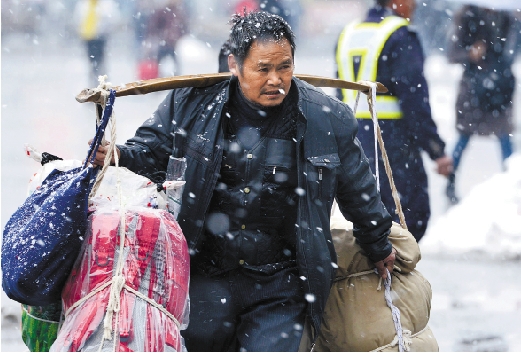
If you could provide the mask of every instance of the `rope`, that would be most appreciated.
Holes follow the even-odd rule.
[[[407,351],[410,351],[410,347],[412,344],[412,338],[414,338],[418,336],[424,332],[428,327],[429,326],[425,326],[423,329],[412,335],[410,330],[403,330],[403,337],[405,345],[408,348]],[[372,352],[379,352],[384,350],[384,349],[396,346],[398,343],[398,337],[396,334],[391,343],[388,344],[377,348],[376,349],[371,351]]]
[[[400,352],[409,351],[410,342],[408,347],[405,345],[403,337],[403,330],[401,325],[400,314],[400,310],[392,303],[391,288],[391,275],[388,269],[386,269],[387,273],[387,277],[383,280],[385,288],[384,295],[386,302],[387,306],[391,309],[394,326],[397,334],[399,349]]]
[[[362,81],[370,86],[367,100],[368,100],[369,109],[374,126],[375,144],[375,167],[377,182],[377,188],[380,190],[377,147],[377,143],[379,144],[386,173],[388,177],[392,193],[392,195],[396,208],[395,213],[399,216],[400,224],[403,229],[407,229],[405,218],[401,204],[398,191],[396,188],[392,174],[392,171],[387,153],[385,149],[384,143],[377,117],[376,106],[375,108],[377,86],[376,83],[368,81]],[[354,112],[355,115],[360,94],[360,90],[357,95]]]
[[[115,272],[112,279],[112,284],[110,292],[109,302],[107,306],[105,319],[104,320],[104,332],[101,348],[105,339],[112,340],[112,330],[118,332],[121,290],[125,285],[125,277],[123,276],[124,250],[126,231],[125,213],[124,208],[121,189],[121,182],[119,170],[119,158],[115,152],[116,128],[115,119],[112,115],[111,143],[105,157],[104,167],[100,173],[103,173],[101,177],[98,174],[96,182],[98,181],[98,176],[101,180],[106,169],[105,167],[109,165],[113,154],[114,155],[117,180],[116,184],[118,193],[120,221],[119,227],[120,245],[118,260]],[[115,328],[111,325],[114,312],[117,315]],[[114,350],[116,350],[116,340],[114,340]]]
[[[65,317],[69,316],[70,313],[76,308],[92,297],[99,292],[108,286],[112,283],[112,280],[109,281],[104,283],[95,288],[85,296],[80,299],[73,304],[65,313]]]
[[[392,277],[389,271],[386,268],[387,274],[387,278],[383,279],[379,276],[379,282],[376,289],[377,291],[381,290],[382,279],[385,287],[384,296],[387,306],[391,309],[393,321],[396,333],[396,336],[390,344],[377,348],[374,352],[389,347],[394,347],[398,343],[400,352],[408,352],[412,343],[411,339],[425,330],[425,328],[414,335],[411,335],[411,330],[403,330],[401,325],[400,312],[399,308],[392,303],[391,286]],[[375,269],[360,272],[339,278],[335,279],[336,282],[350,278],[371,274],[378,274],[376,267]]]
[[[353,274],[350,275],[337,278],[335,278],[334,282],[338,282],[349,278],[356,277],[369,274],[373,274],[374,272],[374,270],[369,270],[365,271]]]
[[[41,318],[35,316],[29,313],[27,309],[26,309],[24,305],[22,305],[22,308],[26,315],[36,320],[48,323],[55,324],[59,324],[59,322],[58,321],[54,321],[48,320]]]
[[[378,154],[377,133],[376,133],[378,125],[377,119],[375,113],[375,116],[372,116],[372,119],[374,127],[374,137],[375,144],[374,144],[375,166],[375,172],[377,184],[377,190],[380,191],[380,185],[379,168],[378,157],[377,159]],[[356,98],[354,109],[354,113],[356,116],[356,112],[358,107],[359,99],[362,91],[358,91]],[[368,95],[368,102],[370,101],[372,97],[372,90],[373,86],[370,86],[370,92],[371,94]]]
[[[181,326],[180,322],[176,319],[176,317],[165,309],[162,305],[158,303],[154,300],[153,299],[146,296],[140,292],[135,290],[129,286],[125,285],[125,289],[134,294],[138,297],[144,300],[151,305],[157,308],[164,314],[172,320],[179,329]]]
[[[113,109],[112,114],[110,121],[111,125],[111,138],[108,149],[106,156],[105,154],[104,164],[102,168],[98,173],[96,179],[89,195],[89,199],[90,198],[94,197],[108,168],[111,164],[111,160],[114,153],[115,146],[116,140],[116,131],[115,114]],[[111,86],[111,84],[104,81],[108,77],[105,75],[99,77],[99,84],[95,91],[100,92],[100,100],[99,104],[104,108],[105,108]],[[102,147],[107,145],[105,138],[103,136],[101,143]],[[100,123],[100,119],[96,111],[96,117],[97,125],[101,124]]]
[[[115,142],[117,138],[116,131],[116,123],[114,111],[113,110],[110,122],[111,124],[111,136],[106,153],[102,170],[97,175],[96,179],[89,197],[93,197],[98,189],[105,174],[107,169],[111,164],[112,157],[114,157],[117,179],[116,183],[119,201],[119,213],[120,217],[119,228],[119,243],[120,243],[118,260],[111,280],[98,287],[86,296],[75,303],[66,311],[66,317],[71,310],[77,307],[97,293],[110,285],[110,289],[109,298],[103,323],[103,328],[104,332],[101,341],[99,349],[101,351],[105,340],[112,340],[112,332],[119,332],[119,318],[121,297],[121,293],[123,289],[127,290],[159,310],[173,321],[179,329],[181,325],[177,319],[160,304],[148,297],[126,285],[126,279],[123,273],[124,261],[124,250],[126,234],[126,219],[125,206],[123,202],[119,169],[119,156],[118,156]],[[108,88],[104,81],[107,76],[99,76],[100,84],[96,90],[100,92],[101,96],[100,100],[103,107],[105,107],[109,93]],[[113,340],[113,350],[116,351],[117,347],[117,340]],[[117,317],[113,326],[114,314]],[[101,144],[106,145],[104,138]]]
[[[181,325],[174,315],[167,311],[165,307],[158,303],[153,299],[146,296],[140,292],[135,290],[131,287],[124,283],[121,290],[125,290],[135,295],[146,302],[159,310],[174,322],[176,326],[180,328]],[[97,287],[73,304],[64,314],[65,318],[69,316],[71,312],[97,293],[101,291],[113,283],[114,276],[113,279],[110,280]],[[45,320],[37,318],[39,320]],[[369,271],[372,273],[374,271]],[[52,320],[48,322],[53,322]]]

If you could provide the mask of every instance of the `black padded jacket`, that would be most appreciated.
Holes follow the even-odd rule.
[[[351,109],[345,104],[301,80],[293,77],[292,84],[298,89],[297,158],[298,190],[299,196],[296,235],[296,257],[308,304],[308,316],[315,330],[315,336],[320,328],[321,318],[335,274],[336,256],[330,232],[330,212],[335,197],[343,215],[354,224],[354,234],[362,248],[374,262],[382,260],[391,253],[392,247],[387,237],[391,226],[391,218],[381,202],[376,183],[364,153],[356,137],[358,126]],[[187,182],[183,193],[181,210],[178,220],[189,245],[191,255],[195,255],[201,248],[204,236],[203,225],[220,170],[223,151],[222,111],[229,98],[230,79],[209,87],[176,89],[171,91],[155,112],[137,131],[135,136],[120,147],[120,164],[139,174],[148,175],[158,171],[165,171],[172,148],[172,133],[180,127],[188,132],[183,148],[187,160]]]

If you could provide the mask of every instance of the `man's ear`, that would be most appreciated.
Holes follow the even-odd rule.
[[[235,76],[238,76],[238,70],[239,72],[238,64],[233,54],[229,54],[228,59],[228,64],[230,72]]]

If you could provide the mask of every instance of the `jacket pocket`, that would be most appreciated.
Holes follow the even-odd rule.
[[[213,159],[212,150],[211,144],[208,143],[208,140],[199,135],[192,135],[188,137],[186,146],[186,156],[187,156],[199,162],[204,165],[208,165],[212,163]]]
[[[322,199],[324,195],[324,190],[332,191],[335,169],[340,166],[340,159],[337,153],[310,157],[306,158],[312,165],[307,173],[308,185],[310,186],[310,190],[316,190],[315,196],[319,199]]]
[[[281,212],[286,206],[295,204],[296,197],[295,190],[298,184],[296,161],[294,157],[296,154],[294,141],[273,139],[268,141],[263,169],[261,203],[261,213],[266,216],[281,217]]]

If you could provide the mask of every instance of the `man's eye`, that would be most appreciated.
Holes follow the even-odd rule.
[[[266,68],[262,68],[258,70],[261,72],[268,72],[268,69]]]

